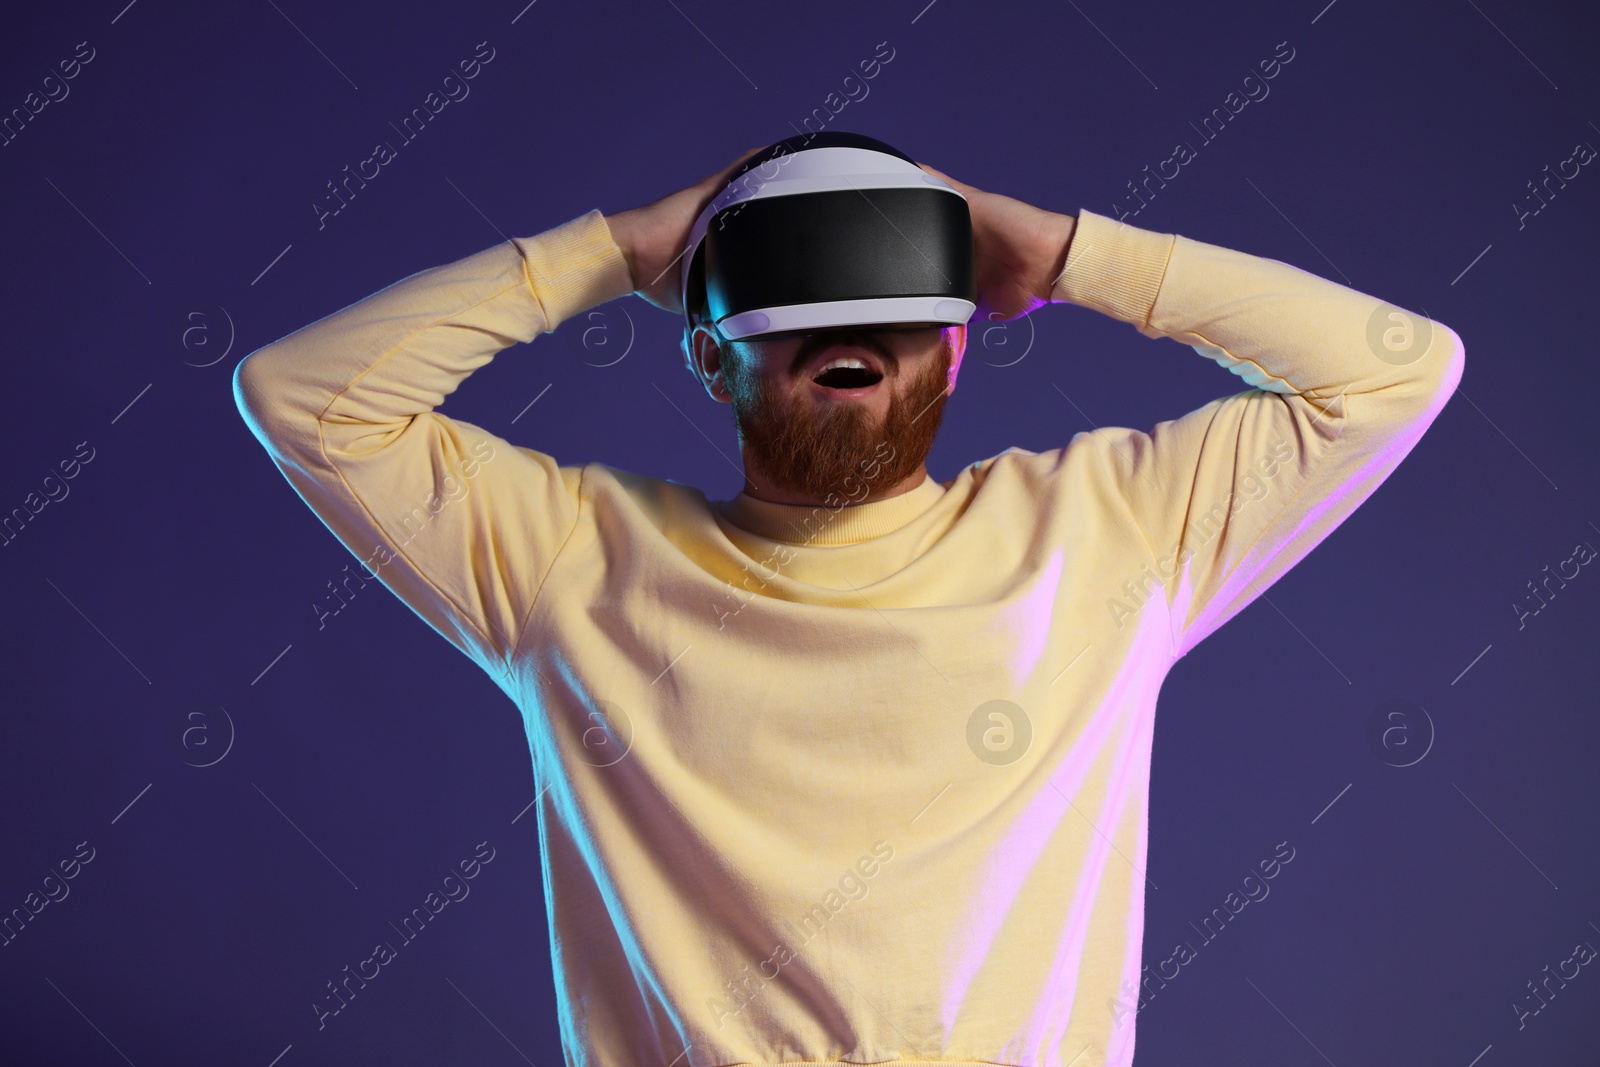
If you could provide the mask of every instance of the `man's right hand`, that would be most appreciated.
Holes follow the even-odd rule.
[[[730,164],[693,185],[643,206],[603,217],[628,263],[635,294],[653,305],[673,313],[682,314],[680,273],[688,265],[681,260],[691,227],[700,213],[744,161],[767,146],[762,145],[747,150]]]

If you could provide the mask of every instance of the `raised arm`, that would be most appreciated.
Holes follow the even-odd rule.
[[[511,345],[554,331],[564,320],[630,291],[668,311],[681,311],[676,301],[678,256],[694,218],[754,147],[712,175],[649,204],[607,216],[596,209],[535,236],[513,239],[452,263],[414,274],[248,355],[234,372],[234,397],[248,424],[295,490],[343,543],[403,601],[500,682],[552,564],[581,517],[581,466],[559,466],[553,457],[434,411],[465,378]]]
[[[290,484],[336,536],[399,598],[499,681],[554,558],[578,521],[581,467],[562,467],[546,453],[513,445],[493,433],[434,411],[465,379],[503,349],[552,331],[573,315],[634,290],[628,263],[598,209],[532,237],[512,239],[446,265],[415,273],[248,355],[233,375],[235,399],[248,424]]]
[[[1091,446],[1105,448],[1105,466],[1148,545],[1152,566],[1107,593],[1132,615],[1150,600],[1163,599],[1170,608],[1173,659],[1180,657],[1263,592],[1353,512],[1396,468],[1442,409],[1460,379],[1464,362],[1463,342],[1449,327],[1281,262],[1174,235],[1144,230],[1082,210],[1050,299],[1088,306],[1134,326],[1148,337],[1174,339],[1222,365],[1251,386],[1144,432],[1113,426],[1082,435]]]

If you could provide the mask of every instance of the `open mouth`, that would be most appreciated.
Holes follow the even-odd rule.
[[[816,383],[825,388],[837,390],[851,390],[868,388],[878,383],[883,376],[865,367],[845,366],[836,366],[825,369],[811,379]]]

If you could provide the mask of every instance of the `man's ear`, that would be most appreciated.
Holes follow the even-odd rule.
[[[732,396],[727,387],[722,362],[721,340],[712,324],[697,322],[685,342],[689,349],[689,366],[699,379],[711,398],[721,403],[732,403]]]
[[[953,342],[953,352],[948,377],[947,397],[953,394],[967,342],[968,332],[968,325],[964,323],[951,328],[951,338]]]

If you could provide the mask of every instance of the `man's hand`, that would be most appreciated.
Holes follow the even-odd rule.
[[[1075,216],[1046,211],[1010,197],[987,192],[958,181],[928,165],[918,164],[924,171],[948,183],[966,197],[973,226],[978,296],[974,319],[981,322],[1015,320],[1050,302],[1050,290],[1062,271],[1076,222]]]
[[[763,145],[748,149],[730,164],[695,184],[644,206],[604,217],[613,237],[627,259],[635,294],[654,306],[679,314],[683,313],[680,290],[681,274],[688,264],[681,261],[694,220],[744,161],[767,146]]]

